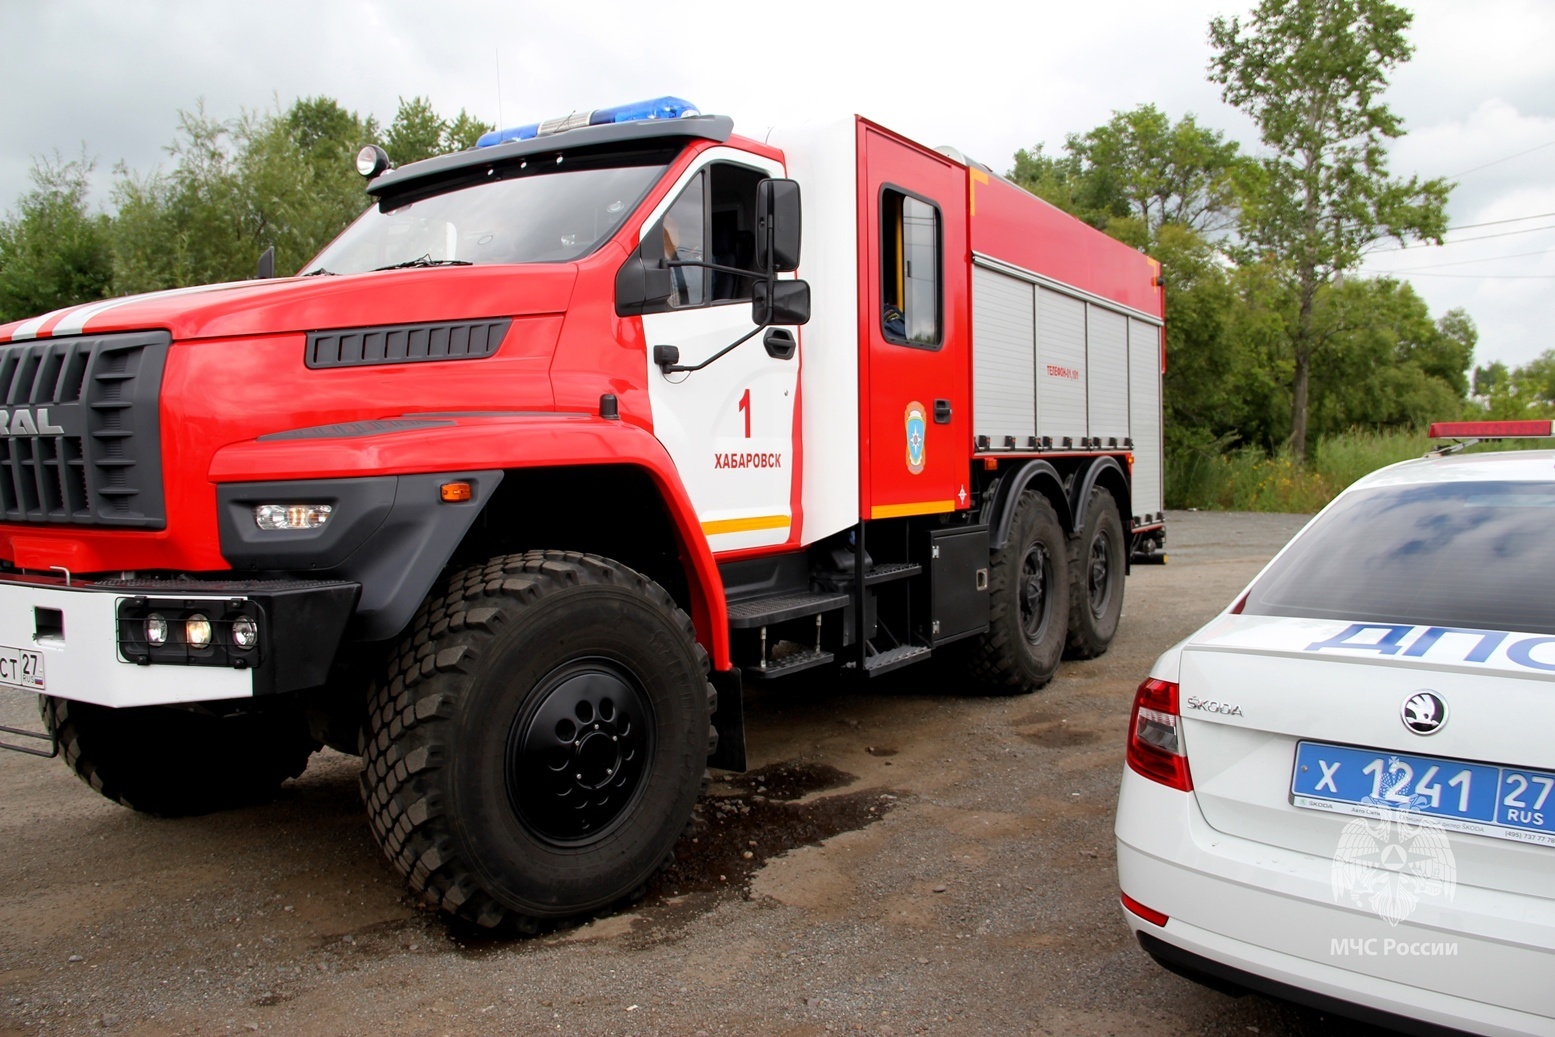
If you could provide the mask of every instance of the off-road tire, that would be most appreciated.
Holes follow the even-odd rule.
[[[989,574],[989,629],[965,651],[971,675],[987,690],[999,694],[1021,694],[1035,691],[1049,682],[1061,661],[1070,610],[1067,539],[1053,505],[1039,493],[1027,489],[1018,500],[1005,547],[992,553]]]
[[[497,557],[456,574],[422,606],[373,695],[363,736],[361,789],[373,833],[388,858],[425,903],[482,929],[525,933],[594,914],[640,897],[690,822],[717,736],[709,721],[717,695],[707,680],[708,661],[688,618],[660,586],[630,568],[603,557],[572,552],[534,551]]]
[[[286,779],[299,776],[320,744],[310,736],[301,710],[288,703],[253,712],[225,716],[174,707],[113,708],[40,695],[40,711],[47,726],[55,733],[64,760],[80,778],[107,798],[138,811],[168,817],[197,815],[271,799]]]
[[[1072,585],[1066,656],[1079,659],[1093,658],[1106,652],[1116,632],[1123,605],[1125,577],[1124,532],[1115,499],[1105,488],[1098,486],[1091,490],[1082,531],[1073,542],[1074,551],[1071,557]]]

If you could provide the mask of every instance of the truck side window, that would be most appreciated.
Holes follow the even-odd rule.
[[[903,192],[886,188],[881,195],[882,332],[887,341],[914,347],[936,349],[941,345],[941,295],[942,265],[939,209],[933,204]]]
[[[662,220],[663,249],[666,260],[703,262],[706,255],[705,173],[698,173],[666,212]],[[675,267],[670,270],[673,290],[668,300],[670,307],[679,308],[701,305],[707,296],[708,270],[696,267]]]
[[[756,202],[757,184],[771,174],[748,167],[718,162],[709,168],[711,205],[710,261],[718,265],[752,272],[748,277],[719,270],[713,273],[712,300],[716,302],[737,300],[750,301],[752,294],[752,285],[756,278]]]
[[[726,270],[715,271],[694,267],[672,267],[673,292],[666,304],[646,307],[645,312],[701,306],[705,304],[751,300],[753,283],[758,279],[755,242],[757,184],[769,174],[753,168],[727,163],[715,163],[692,178],[662,218],[663,256],[668,260],[706,262],[750,273],[744,275]]]

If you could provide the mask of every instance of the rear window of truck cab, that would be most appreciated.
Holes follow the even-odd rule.
[[[1321,515],[1251,587],[1241,612],[1245,614],[1515,631],[1555,635],[1555,553],[1548,544],[1555,523],[1555,482],[1455,482],[1387,487],[1348,493]]]

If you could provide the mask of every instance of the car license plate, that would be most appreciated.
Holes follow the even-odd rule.
[[[1555,773],[1411,754],[1384,752],[1303,741],[1298,743],[1291,786],[1291,802],[1298,807],[1380,818],[1388,812],[1403,811],[1428,817],[1445,829],[1555,846]]]
[[[46,687],[45,683],[43,658],[40,652],[0,645],[0,686],[7,686],[35,692],[43,692]]]

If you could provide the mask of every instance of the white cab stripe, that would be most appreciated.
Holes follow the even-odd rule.
[[[80,333],[87,321],[119,306],[191,294],[196,294],[236,286],[247,282],[238,281],[186,287],[104,301],[79,308],[60,321],[53,330],[53,335],[64,335]]]

